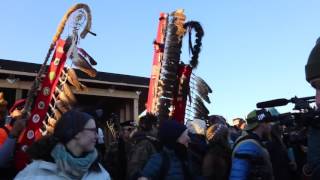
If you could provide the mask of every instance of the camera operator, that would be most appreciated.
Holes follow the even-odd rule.
[[[310,167],[305,169],[310,169],[310,173],[312,177],[312,179],[320,179],[320,128],[311,125],[309,128],[308,141],[308,153],[307,155],[308,165]],[[318,39],[315,46],[312,50],[309,57],[308,61],[305,67],[306,79],[316,90],[316,102],[318,109],[320,106],[320,44],[319,39]]]

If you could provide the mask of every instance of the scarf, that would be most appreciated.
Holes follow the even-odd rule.
[[[83,157],[75,157],[66,150],[65,146],[59,143],[55,146],[51,152],[51,156],[52,156],[56,164],[57,164],[58,170],[63,172],[69,176],[73,179],[80,179],[84,176],[83,175],[89,171],[89,168],[97,158],[97,153],[96,149],[85,156]]]

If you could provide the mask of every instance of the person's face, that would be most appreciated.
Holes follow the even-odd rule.
[[[262,123],[262,124],[264,132],[263,130],[263,136],[268,137],[270,135],[271,131],[271,123],[269,122],[266,122]]]
[[[96,142],[98,137],[97,134],[97,130],[95,122],[93,119],[90,119],[86,124],[84,127],[84,129],[76,135],[76,139],[77,143],[83,151],[84,152],[89,152],[94,150]]]
[[[180,136],[177,140],[177,142],[184,145],[184,146],[188,147],[189,141],[190,143],[190,138],[188,134],[188,129],[186,129]]]
[[[316,104],[319,109],[320,107],[320,89],[316,89],[316,96],[315,94]]]
[[[155,136],[157,136],[158,132],[158,128],[157,124],[153,124],[155,125],[152,125],[152,128],[150,133]]]
[[[130,126],[126,126],[122,128],[122,137],[124,140],[128,140],[130,137],[131,132],[134,130],[134,127]]]
[[[320,107],[320,78],[316,78],[318,79],[314,79],[310,81],[311,86],[316,89],[316,96],[315,94],[316,98],[316,104],[319,109]]]
[[[242,124],[241,122],[241,126],[240,124],[239,129],[243,130],[244,128],[245,130],[246,125],[247,124],[243,122]]]
[[[22,111],[21,113],[22,109],[23,108],[15,108],[17,109],[13,109],[15,110],[10,113],[11,118],[16,119],[20,119],[22,116]]]

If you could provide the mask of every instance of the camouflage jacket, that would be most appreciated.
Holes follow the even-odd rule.
[[[140,172],[148,161],[151,156],[152,155],[158,152],[159,148],[159,143],[157,139],[157,138],[142,132],[138,132],[133,135],[133,136],[131,140],[132,145],[131,146],[131,150],[129,154],[127,166],[127,179],[132,179],[136,174]]]

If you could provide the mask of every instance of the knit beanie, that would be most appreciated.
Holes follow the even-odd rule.
[[[78,111],[72,110],[63,114],[60,120],[57,122],[53,135],[58,141],[64,144],[68,143],[71,139],[84,129],[84,127],[89,120],[94,118],[93,117],[86,113]]]
[[[319,39],[318,39],[315,46],[314,47],[311,52],[309,56],[308,61],[305,67],[306,79],[309,82],[314,79],[319,78],[320,78],[320,44]]]
[[[174,120],[166,120],[161,122],[159,127],[159,131],[158,133],[160,142],[162,142],[164,146],[171,148],[173,148],[177,140],[183,132],[187,129],[185,125],[181,124],[178,122]]]

